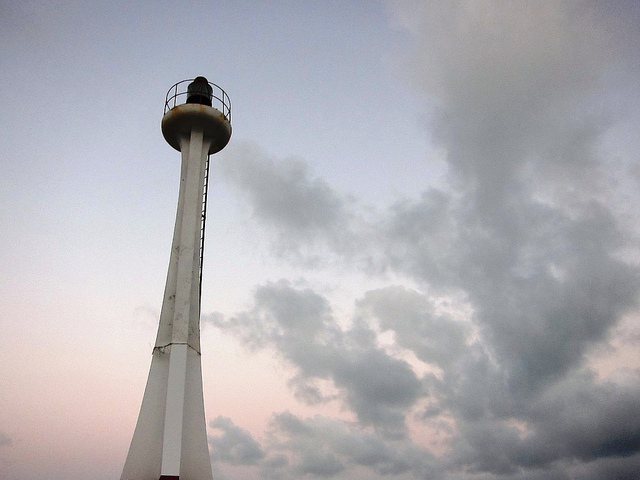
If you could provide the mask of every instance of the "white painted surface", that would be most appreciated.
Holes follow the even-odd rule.
[[[183,432],[183,417],[186,381],[187,363],[187,344],[174,344],[170,346],[169,374],[167,380],[166,406],[163,437],[161,475],[173,475],[180,476],[180,469]]]

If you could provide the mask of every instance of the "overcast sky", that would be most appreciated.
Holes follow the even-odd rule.
[[[635,1],[421,1],[231,2],[31,1],[0,1],[0,137],[2,174],[0,178],[0,478],[8,480],[103,480],[119,478],[135,425],[150,363],[170,250],[178,189],[180,155],[163,140],[160,128],[165,93],[174,82],[203,75],[226,90],[232,101],[233,135],[230,144],[212,159],[202,301],[202,350],[205,404],[214,476],[220,480],[367,479],[412,480],[562,480],[635,479],[640,468],[640,137],[640,4]]]

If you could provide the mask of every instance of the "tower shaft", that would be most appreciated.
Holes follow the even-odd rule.
[[[204,135],[202,129],[192,127],[188,135],[180,135],[179,142],[182,160],[178,205],[169,266],[158,330],[152,361],[138,420],[121,478],[125,480],[212,480],[211,464],[207,442],[202,383],[200,345],[200,244],[205,166],[212,140]]]

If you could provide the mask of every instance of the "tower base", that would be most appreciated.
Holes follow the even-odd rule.
[[[124,467],[121,480],[212,480],[212,472],[206,432],[206,423],[204,409],[200,354],[185,344],[174,344],[166,347],[154,349],[151,367],[138,420],[128,455]],[[175,422],[172,418],[178,410],[171,407],[177,396],[183,403],[183,409],[179,410],[182,427],[174,428]],[[172,388],[174,372],[178,374],[178,382],[184,387],[180,389]]]

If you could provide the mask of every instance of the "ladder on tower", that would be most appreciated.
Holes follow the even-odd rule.
[[[201,307],[202,285],[203,260],[204,254],[205,229],[206,215],[209,171],[210,159],[210,155],[208,155],[205,163],[204,184],[201,213],[201,227],[200,244],[199,255],[200,259],[199,264],[199,308]]]

